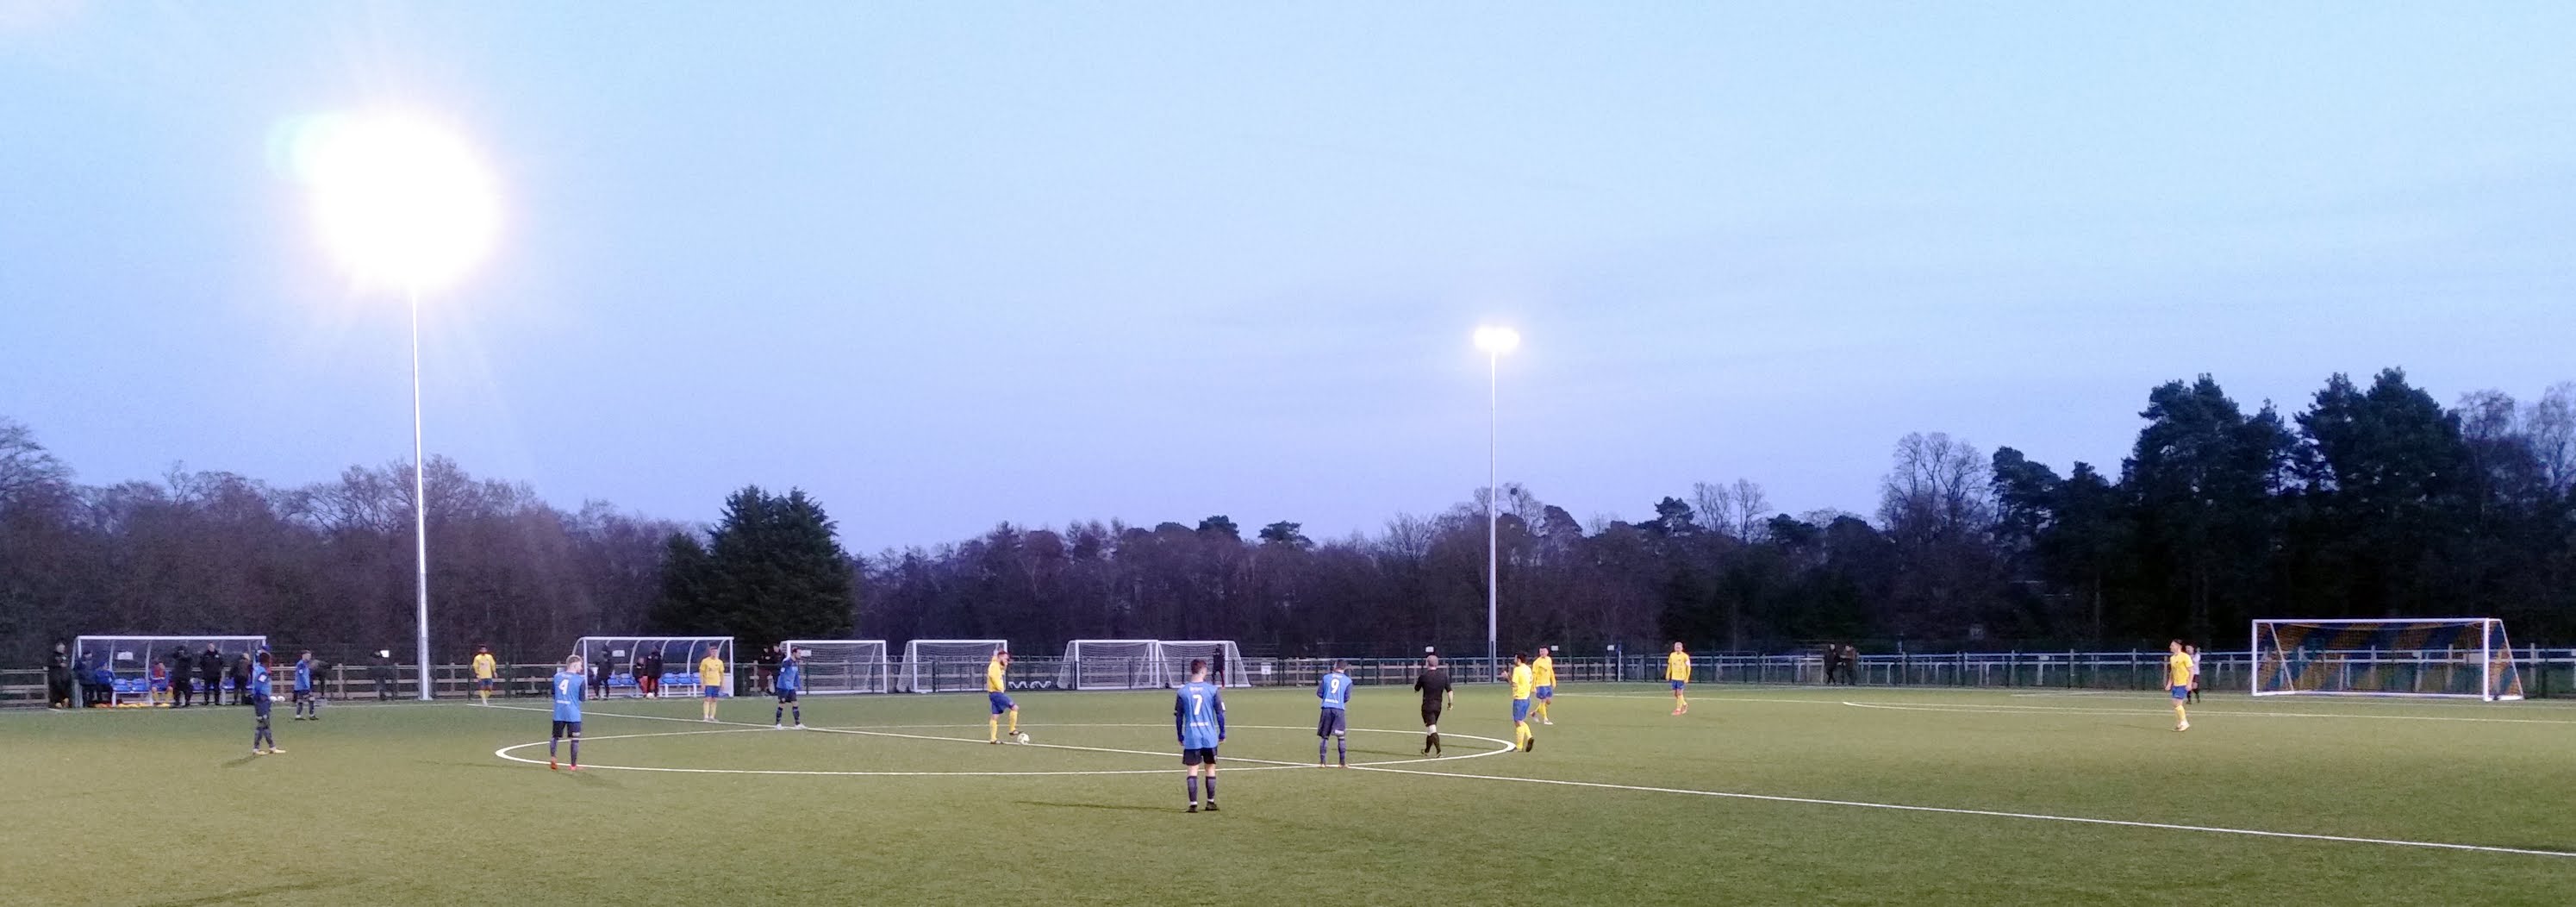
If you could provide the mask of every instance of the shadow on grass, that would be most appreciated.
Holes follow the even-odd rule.
[[[1171,812],[1169,808],[1127,804],[1071,803],[1037,801],[1013,801],[1018,805],[1042,807],[1124,811]]]
[[[221,767],[229,769],[241,767],[252,763],[264,757],[246,754],[221,762]]]
[[[243,889],[183,899],[149,902],[145,907],[190,907],[237,902],[251,902],[264,897],[288,893],[349,886],[356,884],[356,879],[321,879]]]

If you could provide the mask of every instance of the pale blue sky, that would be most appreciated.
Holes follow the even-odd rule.
[[[1581,516],[1636,516],[1697,480],[1756,479],[1781,509],[1870,509],[1894,439],[1920,429],[2116,470],[2152,384],[2212,371],[2237,398],[2298,407],[2329,373],[2401,365],[2443,399],[2490,386],[2527,396],[2576,372],[2576,4],[1563,4],[235,4],[0,2],[0,413],[26,421],[91,483],[156,476],[173,460],[293,485],[409,454],[404,318],[396,300],[356,297],[320,248],[271,145],[291,117],[399,102],[458,122],[498,165],[508,218],[500,253],[426,313],[428,443],[479,474],[528,480],[561,504],[599,497],[652,514],[703,521],[741,483],[804,487],[824,499],[854,550],[951,540],[1004,521],[1294,519],[1329,537],[1465,499],[1484,480],[1485,363],[1468,336],[1483,319],[1518,325],[1528,344],[1503,362],[1503,474]]]

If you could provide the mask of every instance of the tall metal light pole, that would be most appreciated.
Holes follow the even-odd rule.
[[[428,604],[428,570],[426,534],[425,461],[424,457],[419,314],[421,295],[416,283],[407,288],[411,325],[411,368],[413,431],[414,498],[416,554],[416,663],[419,667],[418,700],[427,701],[433,699],[433,684],[431,679]]]
[[[429,637],[425,475],[422,402],[420,311],[425,290],[456,279],[491,250],[500,218],[496,191],[479,155],[455,135],[433,123],[394,112],[309,117],[294,133],[293,148],[295,174],[312,188],[315,218],[325,242],[364,288],[400,287],[409,308],[410,325],[416,575],[416,656],[419,700],[434,698]]]
[[[1499,671],[1498,633],[1498,420],[1499,356],[1518,347],[1520,340],[1519,334],[1510,327],[1480,327],[1475,334],[1476,346],[1489,353],[1489,475],[1487,500],[1488,522],[1488,665]]]

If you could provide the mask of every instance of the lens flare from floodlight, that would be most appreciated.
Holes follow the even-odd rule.
[[[292,171],[311,190],[312,212],[324,244],[361,283],[418,290],[452,283],[492,251],[499,227],[500,211],[495,185],[478,153],[455,134],[430,121],[390,112],[313,117],[294,127],[289,149]]]
[[[1475,345],[1480,349],[1496,355],[1513,351],[1519,346],[1521,339],[1517,331],[1508,327],[1489,326],[1478,328],[1474,336]]]

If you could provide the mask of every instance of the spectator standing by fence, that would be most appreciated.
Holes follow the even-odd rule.
[[[49,656],[46,669],[47,695],[48,708],[67,709],[73,706],[72,667],[67,645],[57,641]]]
[[[393,698],[394,674],[394,665],[390,655],[390,650],[379,650],[369,668],[377,699],[381,701],[389,701]]]
[[[209,643],[196,660],[196,665],[205,694],[205,705],[221,705],[223,685],[223,662],[214,644]]]
[[[184,708],[192,703],[194,684],[192,678],[195,673],[193,654],[181,649],[174,649],[168,657],[170,668],[168,675],[171,694],[174,708]]]

